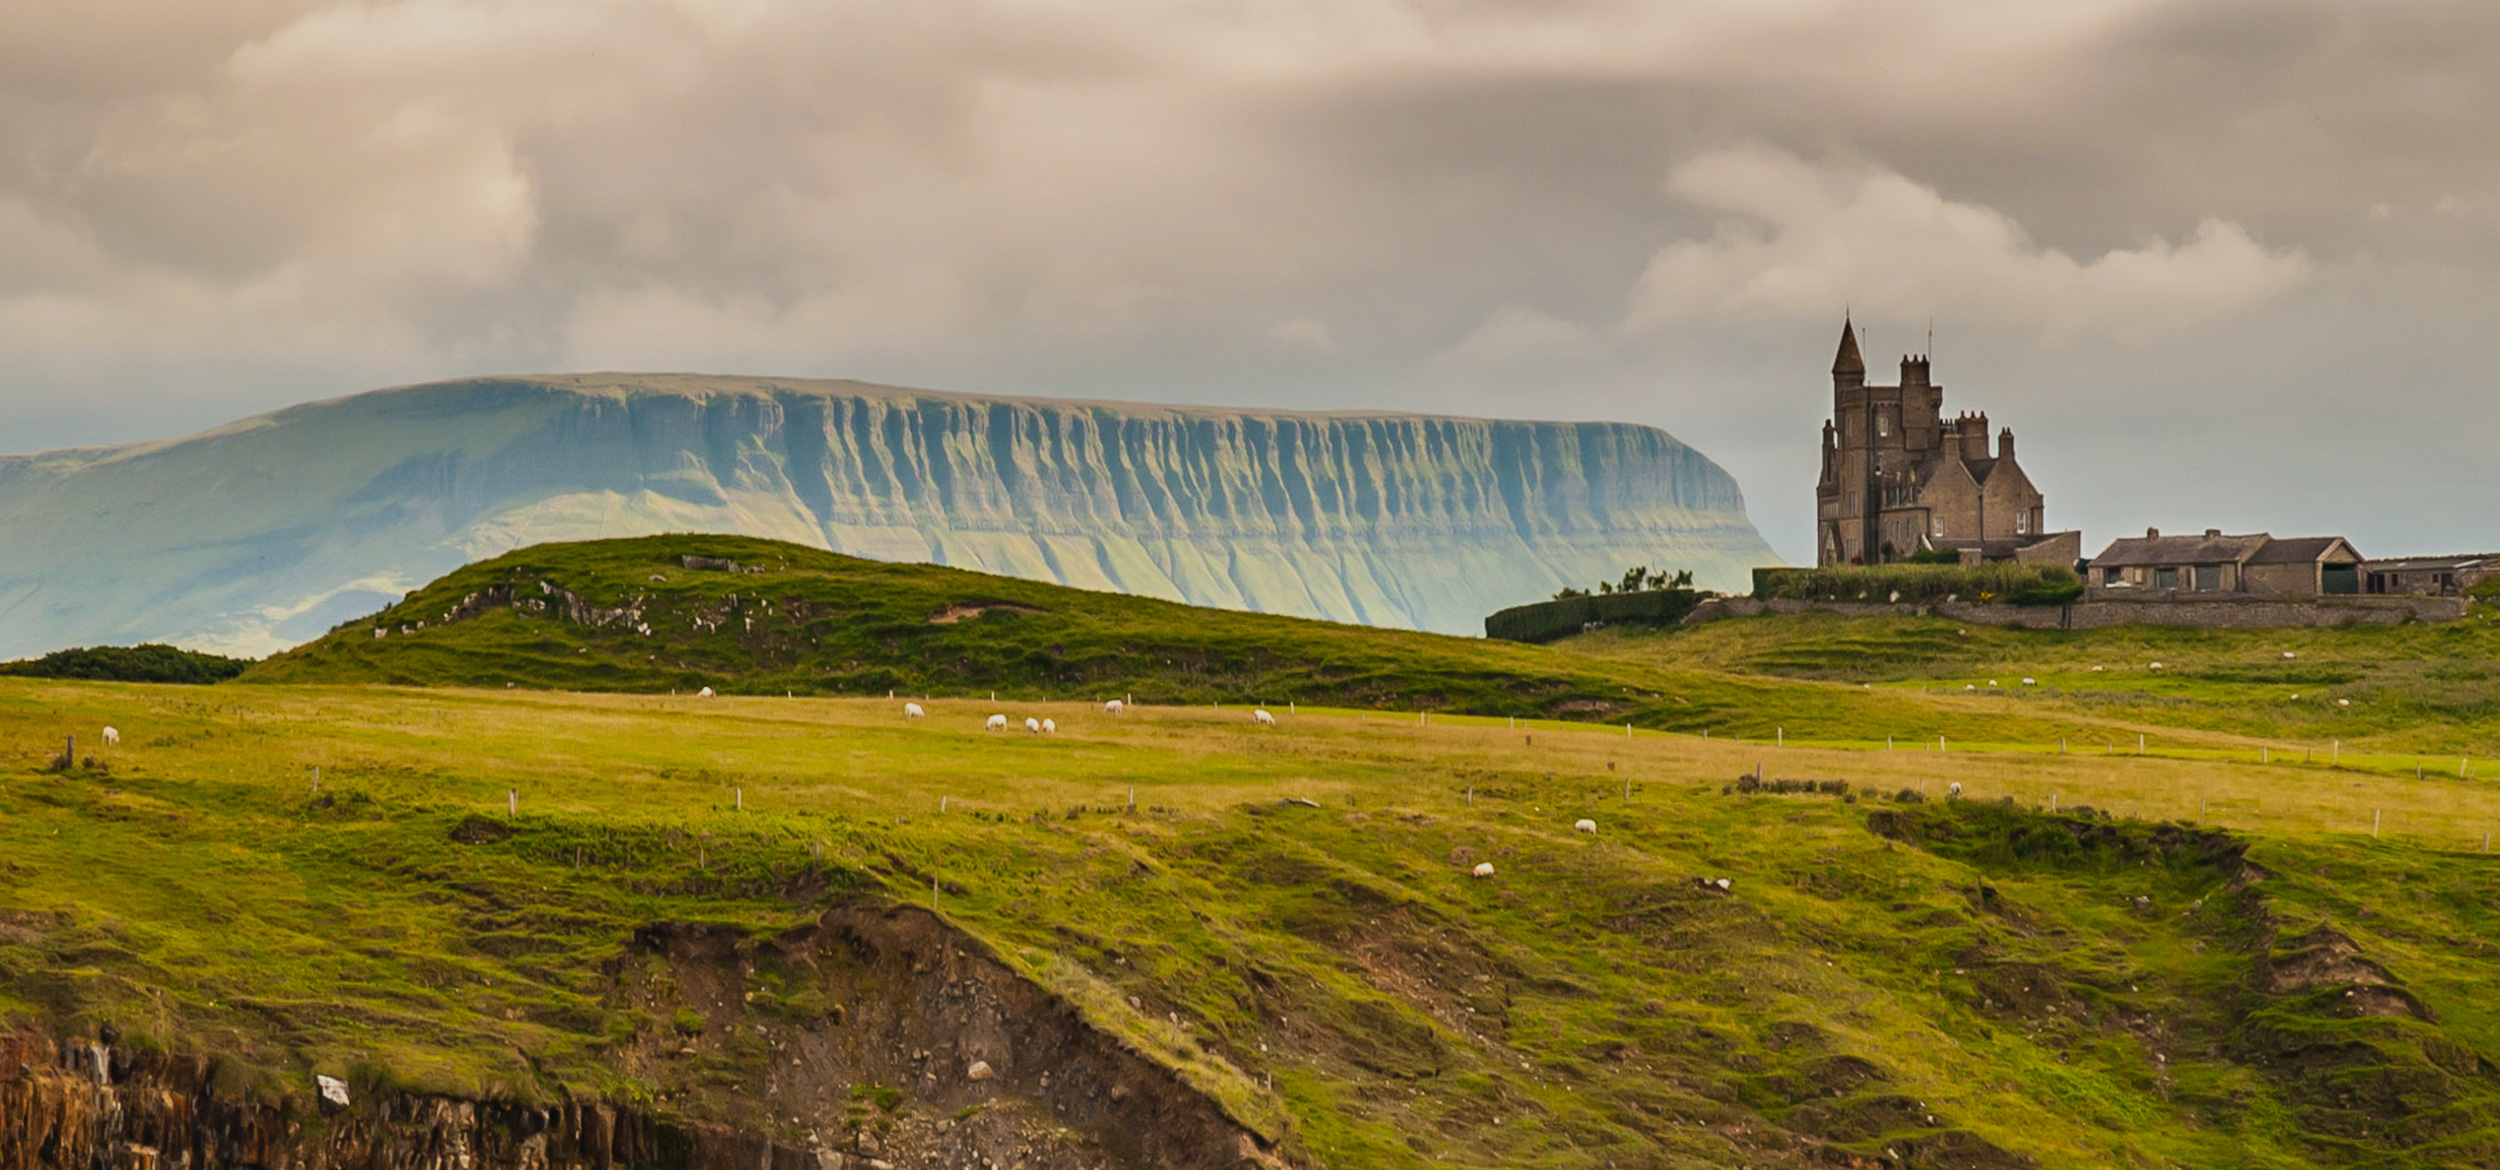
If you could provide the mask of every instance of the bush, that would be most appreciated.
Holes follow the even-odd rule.
[[[1691,589],[1652,589],[1635,592],[1577,596],[1513,607],[1498,612],[1484,619],[1487,638],[1540,644],[1580,633],[1592,624],[1671,625],[1681,621],[1698,604],[1699,594]]]
[[[2083,581],[2070,569],[2061,565],[1991,563],[1974,565],[1895,564],[1878,566],[1842,566],[1808,569],[1768,568],[1755,570],[1754,598],[1879,603],[1930,604],[1952,599],[1964,602],[2024,605],[2049,605],[2069,603],[2083,594]]]
[[[36,659],[0,663],[0,675],[43,678],[206,685],[231,679],[241,674],[252,661],[193,651],[162,644],[144,644],[131,647],[85,647],[58,651]]]

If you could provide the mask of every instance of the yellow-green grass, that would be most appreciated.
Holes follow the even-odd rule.
[[[2455,770],[2460,757],[2500,758],[2500,610],[2481,604],[2464,621],[2315,629],[2214,631],[2140,625],[2072,631],[2010,629],[1934,618],[1854,618],[1831,615],[1770,615],[1655,631],[1607,630],[1564,641],[1557,649],[1601,659],[1671,669],[1856,682],[1877,688],[1977,698],[2041,720],[2089,718],[2187,731],[2216,731],[2327,757],[2339,741],[2346,751],[2385,757],[2377,766]]]
[[[2500,1049],[2484,975],[2500,875],[2476,850],[2500,798],[2485,784],[2188,758],[1786,747],[1597,727],[1301,709],[1258,729],[1245,709],[937,700],[913,723],[890,701],[238,686],[211,689],[0,681],[0,995],[8,1011],[66,1029],[112,1021],[139,1041],[231,1055],[275,1091],[332,1068],[444,1090],[536,1096],[589,1090],[768,1129],[784,1124],[720,1085],[735,1063],[629,1077],[606,1057],[620,1038],[669,1024],[611,1000],[603,969],[638,925],[688,919],[772,930],[844,897],[923,901],[1221,1099],[1245,1122],[1325,1165],[1764,1165],[1797,1156],[1765,1135],[1809,1132],[1870,1157],[1979,1139],[2055,1166],[2396,1163],[2489,1156],[2496,1092],[2472,1062]],[[2268,948],[2331,922],[2435,1012],[2436,1021],[2339,1015],[2338,988],[2270,990]],[[2025,812],[2057,802],[2245,831],[2255,884],[2230,839]],[[39,773],[61,736],[110,723],[124,733],[99,772]],[[1722,787],[1759,766],[1766,778],[1847,779],[1859,798],[1726,796]],[[803,1011],[806,990],[765,972],[757,1011]],[[1055,719],[1056,736],[979,731],[991,711]],[[1950,808],[1878,797],[1961,782],[1967,799]],[[514,829],[511,839],[462,845],[451,833],[473,816]]]

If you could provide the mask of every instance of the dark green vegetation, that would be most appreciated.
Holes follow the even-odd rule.
[[[2083,594],[2082,580],[2066,566],[1999,563],[1979,565],[1904,563],[1878,566],[1841,566],[1817,568],[1757,568],[1754,573],[1754,598],[1911,604],[1956,601],[2021,605],[2055,605],[2073,601]]]
[[[143,644],[129,647],[99,646],[64,649],[33,659],[0,663],[0,676],[205,685],[237,678],[252,662],[160,644]]]
[[[1485,631],[1488,638],[1527,643],[1546,643],[1587,631],[1593,624],[1669,626],[1681,621],[1700,600],[1696,591],[1686,588],[1667,588],[1591,595],[1582,594],[1501,610],[1485,618]]]
[[[303,1093],[310,1071],[349,1069],[367,1089],[395,1084],[539,1100],[591,1092],[791,1136],[818,1125],[751,1091],[777,1056],[636,973],[635,931],[666,921],[772,933],[850,899],[926,901],[1114,1033],[1173,1066],[1297,1160],[1332,1166],[1830,1166],[1827,1150],[1906,1167],[2462,1165],[2500,1158],[2500,1020],[2486,992],[2500,871],[2470,850],[2307,831],[2260,837],[2107,818],[2074,805],[2129,808],[2190,778],[2258,770],[2157,760],[2040,762],[2068,811],[2054,816],[1994,758],[1825,751],[1777,755],[1771,774],[1845,780],[1802,796],[1723,792],[1762,749],[1676,737],[1537,729],[1308,714],[1263,731],[1228,711],[1009,705],[1059,718],[1059,737],[987,736],[976,728],[989,703],[932,702],[929,720],[906,724],[888,702],[231,686],[210,691],[13,681],[0,698],[0,1011],[71,1033],[113,1024],[129,1043],[228,1054],[236,1091]],[[817,1018],[836,1008],[805,970],[758,965],[726,997],[756,1023]],[[2404,819],[2486,822],[2500,807],[2481,786],[2350,777]],[[36,771],[53,735],[110,719],[126,729],[109,775]],[[914,1111],[912,1086],[856,1085],[863,1111]],[[1962,780],[1974,799],[1953,803],[1888,796]]]
[[[2088,726],[1933,703],[1859,688],[1734,677],[1494,642],[1203,608],[929,566],[867,561],[778,542],[718,536],[676,536],[535,546],[460,569],[378,614],[255,665],[245,681],[545,688],[662,693],[712,687],[723,694],[873,695],[1136,700],[1168,704],[1259,703],[1565,719],[1758,737],[1820,725],[1833,734],[1948,734],[1958,739],[2045,742]],[[1674,603],[1674,590],[1632,595]]]

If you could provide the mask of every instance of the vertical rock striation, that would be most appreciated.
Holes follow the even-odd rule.
[[[1203,604],[1450,632],[1473,632],[1491,610],[1613,575],[1634,562],[1695,569],[1703,585],[1739,586],[1750,566],[1775,559],[1747,519],[1732,477],[1661,430],[1627,424],[1518,422],[1375,413],[1307,413],[968,396],[849,383],[677,376],[587,376],[460,380],[300,406],[178,441],[0,459],[0,543],[25,554],[0,567],[0,655],[84,641],[177,640],[205,648],[262,652],[308,638],[464,561],[537,541],[699,530],[777,537],[878,558],[938,563]]]

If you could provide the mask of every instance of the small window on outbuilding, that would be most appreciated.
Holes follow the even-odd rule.
[[[2220,567],[2216,565],[2200,565],[2193,568],[2194,588],[2199,591],[2217,591],[2220,587]]]
[[[2179,585],[2179,573],[2177,568],[2158,568],[2155,573],[2155,587],[2164,590],[2176,590]]]

